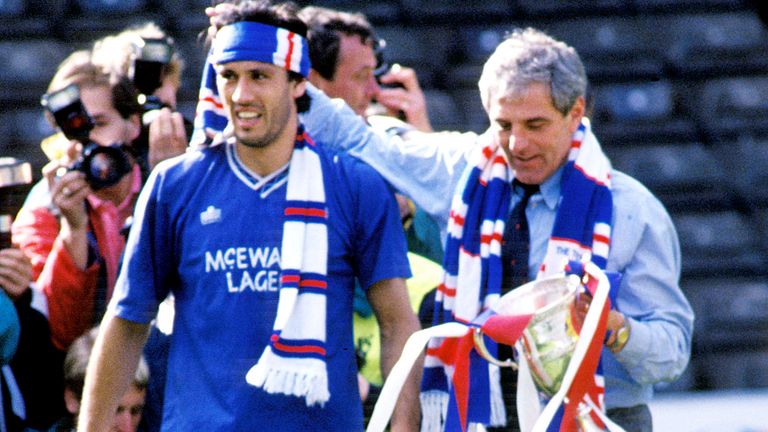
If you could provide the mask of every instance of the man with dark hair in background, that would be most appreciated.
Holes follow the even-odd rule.
[[[297,115],[310,106],[305,90],[309,61],[305,43],[306,27],[291,4],[272,5],[256,1],[239,3],[213,19],[218,31],[212,43],[211,65],[231,133],[219,136],[210,146],[160,164],[150,178],[138,204],[121,275],[89,367],[80,419],[81,430],[104,430],[119,395],[129,382],[129,366],[137,361],[157,304],[171,292],[175,298],[174,334],[169,360],[162,430],[359,430],[363,427],[352,337],[352,296],[355,276],[360,280],[381,323],[385,374],[392,367],[408,336],[419,327],[410,309],[403,279],[410,275],[405,255],[405,243],[394,200],[382,201],[388,187],[370,168],[343,156],[330,155],[303,130]],[[415,430],[419,424],[416,370],[393,419],[393,430]],[[118,358],[129,359],[118,371],[113,366]]]

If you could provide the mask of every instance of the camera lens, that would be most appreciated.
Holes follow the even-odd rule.
[[[100,146],[94,143],[90,143],[84,151],[82,161],[76,168],[85,174],[86,179],[92,188],[96,190],[111,186],[115,184],[124,176],[131,171],[131,164],[127,154],[121,149],[119,145],[105,146]]]

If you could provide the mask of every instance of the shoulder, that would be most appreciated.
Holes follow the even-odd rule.
[[[162,161],[153,170],[148,183],[161,183],[167,186],[185,184],[189,183],[198,185],[202,175],[209,170],[212,165],[220,161],[226,163],[226,153],[224,144],[210,147],[189,151],[182,155]]]
[[[342,181],[352,182],[356,183],[361,182],[377,182],[384,183],[383,179],[378,172],[365,162],[344,152],[337,152],[330,149],[322,144],[318,144],[318,152],[325,161],[326,165],[329,169],[331,175]]]
[[[611,185],[611,191],[613,196],[614,208],[618,213],[630,213],[642,216],[653,217],[660,215],[668,216],[667,212],[660,200],[643,184],[629,175],[620,171],[615,170],[612,172]]]

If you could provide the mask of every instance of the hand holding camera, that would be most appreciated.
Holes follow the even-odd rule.
[[[145,110],[142,119],[143,126],[148,129],[146,148],[140,149],[141,157],[146,158],[149,170],[161,161],[182,154],[186,151],[188,141],[187,137],[192,128],[192,123],[184,118],[180,113],[173,111],[175,107],[175,88],[171,91],[164,84],[167,66],[171,61],[173,54],[173,48],[169,40],[142,38],[142,42],[133,61],[132,74],[134,84],[140,93],[139,100]]]

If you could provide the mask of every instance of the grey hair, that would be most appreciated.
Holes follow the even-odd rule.
[[[488,112],[492,98],[520,96],[534,81],[550,85],[553,106],[564,115],[569,112],[579,97],[585,96],[587,80],[583,64],[575,49],[562,42],[558,41],[541,31],[529,27],[525,29],[516,29],[502,42],[498,46],[485,64],[478,84],[484,109]]]

